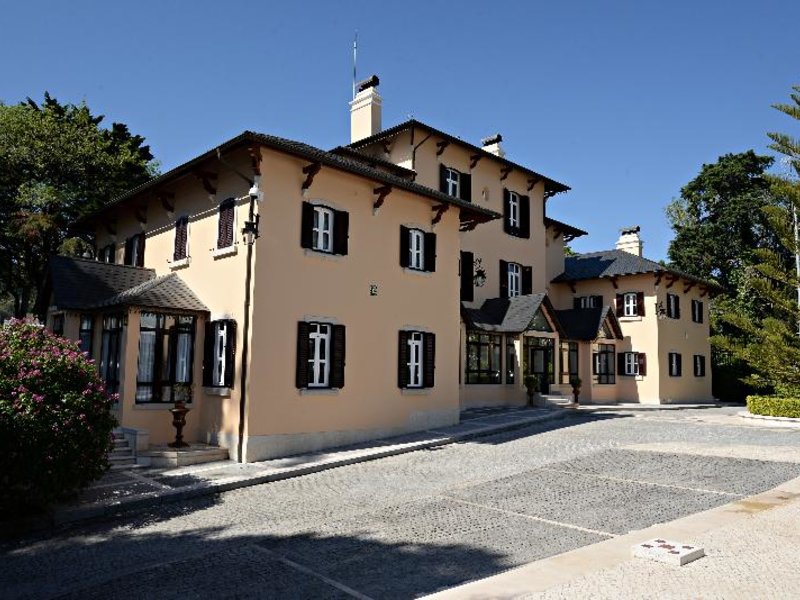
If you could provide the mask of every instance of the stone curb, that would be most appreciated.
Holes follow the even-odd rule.
[[[739,417],[758,421],[765,421],[764,425],[786,427],[800,427],[800,418],[785,417],[765,415],[759,415],[751,413],[746,410],[737,413]]]
[[[310,465],[291,467],[268,473],[240,476],[194,484],[181,488],[148,492],[106,503],[100,502],[89,505],[57,510],[50,516],[27,519],[11,523],[0,523],[0,537],[20,535],[25,533],[109,518],[163,504],[231,491],[238,489],[307,475],[339,467],[371,461],[503,432],[521,429],[533,424],[558,420],[574,415],[576,411],[552,409],[552,413],[524,418],[508,423],[488,425],[473,430],[400,445],[360,455],[334,459]],[[461,425],[473,422],[468,420]]]

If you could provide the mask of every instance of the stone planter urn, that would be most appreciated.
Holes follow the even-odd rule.
[[[572,377],[570,380],[570,384],[572,387],[573,400],[576,405],[580,404],[579,403],[579,396],[581,388],[582,380],[578,377]]]
[[[534,398],[539,392],[540,388],[540,381],[539,376],[535,375],[527,375],[524,379],[524,383],[526,390],[528,398],[528,406],[532,407],[536,405]]]
[[[173,408],[169,410],[173,417],[172,424],[176,430],[176,434],[175,441],[167,445],[172,448],[184,448],[190,445],[183,441],[183,429],[186,424],[186,414],[191,410],[186,407],[185,400],[191,397],[191,390],[190,386],[181,385],[176,387],[175,392],[175,403]]]

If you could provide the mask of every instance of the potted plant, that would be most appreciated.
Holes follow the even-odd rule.
[[[528,397],[528,405],[532,407],[534,404],[534,395],[538,393],[540,389],[540,378],[538,375],[530,374],[524,378],[524,383]]]
[[[575,376],[570,378],[570,384],[572,387],[573,398],[576,405],[579,404],[579,396],[581,388],[582,381],[579,377]]]

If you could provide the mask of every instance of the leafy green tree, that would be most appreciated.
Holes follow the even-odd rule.
[[[40,105],[30,99],[15,105],[0,104],[0,298],[11,298],[15,315],[22,316],[32,311],[40,315],[44,312],[47,299],[43,295],[47,263],[52,254],[62,251],[81,254],[89,248],[87,241],[70,236],[69,226],[77,219],[130,188],[143,183],[156,174],[157,166],[143,137],[131,134],[126,125],[114,122],[109,129],[100,126],[105,117],[93,115],[86,104],[62,104],[46,92]]]

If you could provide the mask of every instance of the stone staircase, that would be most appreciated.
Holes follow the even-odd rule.
[[[114,445],[108,456],[109,463],[111,464],[110,471],[133,469],[139,467],[136,463],[136,457],[133,450],[121,431],[112,431]]]

